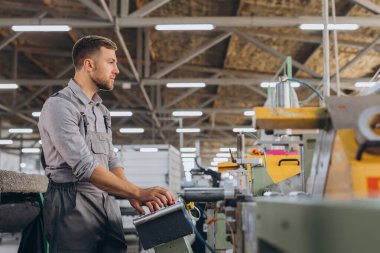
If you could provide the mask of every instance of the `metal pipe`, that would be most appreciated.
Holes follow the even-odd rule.
[[[326,99],[330,94],[330,57],[329,36],[329,32],[328,28],[329,20],[328,14],[329,16],[329,9],[328,0],[323,0],[322,3],[322,9],[324,25],[323,36],[323,45],[324,65],[324,90],[323,95]]]
[[[223,200],[225,199],[225,192],[224,188],[185,188],[183,191],[183,197],[187,202],[191,201],[196,202],[213,202]]]

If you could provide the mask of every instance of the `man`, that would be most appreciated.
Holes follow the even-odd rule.
[[[115,200],[109,194],[128,199],[133,207],[141,213],[145,213],[141,205],[145,205],[153,212],[161,207],[174,204],[174,197],[170,192],[160,187],[142,189],[129,182],[125,177],[122,166],[118,161],[113,151],[110,114],[97,94],[99,90],[113,90],[115,77],[119,73],[115,52],[117,48],[114,42],[104,37],[92,35],[81,38],[73,47],[72,56],[75,69],[75,77],[69,81],[68,86],[52,96],[44,104],[38,124],[43,146],[46,174],[49,179],[49,186],[45,197],[43,217],[46,237],[50,244],[50,252],[125,253],[126,245],[123,232],[120,210]]]

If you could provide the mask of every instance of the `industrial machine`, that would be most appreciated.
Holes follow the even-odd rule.
[[[156,253],[193,253],[187,235],[193,234],[193,228],[189,216],[183,203],[179,202],[171,206],[162,209],[156,212],[148,214],[133,220],[133,222],[139,235],[141,243],[144,249],[149,249],[154,248]]]
[[[256,125],[267,130],[282,129],[319,129],[310,175],[307,180],[306,190],[304,194],[291,194],[287,196],[269,196],[255,199],[255,203],[240,203],[237,208],[238,212],[237,236],[241,246],[237,252],[281,253],[322,252],[379,252],[379,242],[372,229],[376,227],[380,216],[378,200],[379,195],[380,163],[380,134],[379,130],[380,122],[380,113],[379,98],[376,94],[363,97],[330,97],[325,100],[327,108],[256,108]]]

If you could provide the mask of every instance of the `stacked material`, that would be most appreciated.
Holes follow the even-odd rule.
[[[42,175],[34,175],[9,171],[0,170],[0,217],[7,217],[0,220],[0,232],[19,232],[35,219],[40,212],[40,198],[39,193],[44,193],[47,189],[48,181],[46,177]]]
[[[0,170],[0,192],[3,193],[7,192],[8,193],[35,193],[46,192],[48,183],[47,176],[30,174],[20,173],[12,171]]]

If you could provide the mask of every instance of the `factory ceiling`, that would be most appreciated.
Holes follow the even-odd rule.
[[[32,127],[37,132],[36,123],[39,119],[32,116],[32,112],[40,111],[44,102],[51,94],[65,86],[73,73],[71,58],[71,49],[75,41],[84,35],[95,34],[106,36],[114,40],[119,45],[118,56],[120,73],[113,92],[102,92],[105,103],[112,111],[125,110],[133,111],[133,117],[113,118],[114,142],[120,144],[169,143],[179,148],[180,136],[175,130],[180,126],[200,129],[200,133],[185,133],[183,139],[183,146],[194,146],[195,140],[199,140],[203,151],[234,144],[233,127],[251,127],[251,118],[243,115],[244,111],[263,105],[267,97],[267,90],[259,86],[261,82],[274,80],[281,73],[288,56],[292,58],[293,76],[304,80],[322,90],[325,64],[330,63],[331,94],[356,95],[359,89],[353,85],[358,81],[367,81],[374,77],[380,66],[380,0],[335,0],[336,23],[356,23],[361,27],[353,31],[338,31],[335,45],[333,32],[330,32],[330,62],[324,62],[322,31],[305,31],[298,28],[301,23],[322,23],[323,0],[171,0],[26,0],[22,1],[0,0],[0,83],[18,83],[18,90],[0,90],[0,105],[1,127],[5,129],[12,127]],[[205,23],[214,25],[216,29],[209,31],[159,31],[154,28],[156,24],[183,24]],[[67,32],[14,32],[10,26],[26,24],[43,25],[69,25],[72,29]],[[296,89],[302,106],[319,106],[319,101],[308,88],[301,87]],[[205,82],[207,87],[182,89],[167,88],[165,84],[170,82]],[[174,110],[199,110],[203,112],[202,116],[182,119],[171,116]],[[117,131],[123,127],[140,127],[146,130],[141,134],[124,134]],[[19,138],[38,140],[38,135],[12,135],[2,134],[2,138]],[[334,45],[338,56],[340,88],[337,88]],[[205,152],[203,157],[207,160],[209,152]]]

